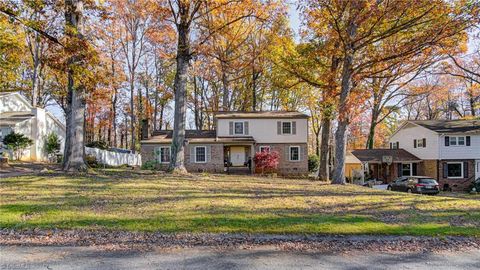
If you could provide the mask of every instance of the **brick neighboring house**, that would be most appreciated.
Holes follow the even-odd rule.
[[[422,160],[419,164],[421,168],[421,174],[437,179],[441,187],[456,190],[466,190],[473,180],[480,177],[480,120],[452,120],[448,121],[436,120],[429,120],[427,121],[407,121],[403,123],[391,137],[389,141],[391,149],[403,149]],[[413,169],[412,162],[402,163],[402,172],[412,174]]]
[[[247,161],[254,156],[256,152],[265,151],[278,151],[280,158],[277,172],[282,175],[291,176],[308,175],[308,115],[297,112],[275,111],[266,112],[220,112],[215,115],[214,119],[216,130],[201,131],[197,130],[186,130],[185,147],[185,165],[187,170],[191,172],[241,172],[248,172]],[[170,147],[172,136],[172,130],[153,131],[153,136],[145,138],[141,141],[142,162],[156,161],[159,169],[167,169],[170,159]],[[252,160],[252,170],[255,170],[255,165]]]

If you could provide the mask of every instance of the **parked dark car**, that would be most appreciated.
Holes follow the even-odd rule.
[[[397,179],[391,183],[387,186],[387,190],[397,191],[410,193],[429,194],[433,195],[438,194],[440,190],[438,182],[434,179],[430,177],[418,176],[405,176]]]

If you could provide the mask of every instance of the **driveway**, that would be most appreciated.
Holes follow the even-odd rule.
[[[275,269],[279,270],[284,269],[427,269],[480,269],[480,250],[459,253],[397,253],[391,254],[371,252],[365,253],[351,253],[335,254],[292,251],[280,251],[274,248],[262,247],[248,250],[234,249],[195,248],[183,249],[159,249],[151,251],[110,251],[93,247],[79,247],[39,246],[35,247],[17,246],[0,246],[0,269]]]

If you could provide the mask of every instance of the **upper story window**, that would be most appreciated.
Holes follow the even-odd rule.
[[[282,134],[291,134],[292,131],[291,122],[282,122]]]
[[[426,147],[426,139],[424,138],[420,139],[416,139],[416,146],[420,148],[422,148]]]
[[[239,135],[243,135],[244,133],[244,123],[242,122],[235,122],[234,125],[234,134]]]
[[[390,149],[399,149],[399,142],[398,141],[396,142],[390,142]]]
[[[470,136],[446,136],[445,139],[445,146],[470,146]]]
[[[280,134],[287,135],[295,135],[296,133],[296,121],[277,121],[277,134],[282,135]]]
[[[249,133],[249,128],[248,121],[230,121],[229,124],[229,135],[248,135]]]

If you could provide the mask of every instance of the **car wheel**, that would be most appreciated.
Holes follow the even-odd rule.
[[[407,191],[407,193],[412,193],[412,189],[408,188]]]

